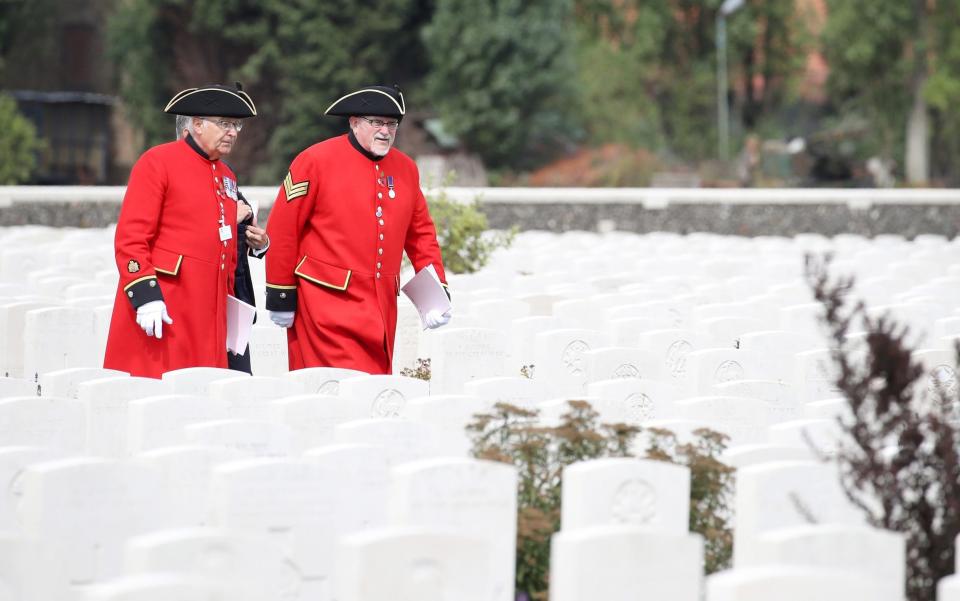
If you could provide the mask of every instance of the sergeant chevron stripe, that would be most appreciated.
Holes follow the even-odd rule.
[[[294,183],[289,171],[283,182],[287,203],[298,197],[307,195],[309,186],[309,180],[305,180],[300,182]]]

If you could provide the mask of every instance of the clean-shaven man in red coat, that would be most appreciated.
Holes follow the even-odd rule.
[[[104,367],[124,371],[132,375],[159,378],[165,371],[194,366],[227,367],[226,332],[226,296],[233,293],[237,250],[235,237],[237,212],[238,184],[234,173],[221,159],[232,151],[244,120],[257,114],[253,101],[239,86],[213,85],[184,90],[172,98],[164,112],[191,117],[188,135],[179,141],[158,145],[146,151],[134,165],[120,211],[115,236],[115,252],[120,278],[106,346]]]
[[[406,107],[398,86],[367,86],[341,97],[326,110],[327,115],[348,117],[349,132],[308,147],[294,159],[272,208],[266,228],[272,246],[266,258],[266,307],[275,323],[288,329],[288,354],[290,370],[321,366],[348,368],[374,374],[391,374],[402,256],[405,251],[417,272],[432,264],[444,287],[446,280],[435,228],[420,186],[419,173],[413,159],[392,147]],[[426,326],[433,328],[447,324],[451,314],[432,311],[425,316]]]

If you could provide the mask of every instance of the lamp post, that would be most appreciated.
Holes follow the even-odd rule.
[[[727,94],[726,23],[726,18],[743,6],[745,0],[725,0],[721,6],[716,18],[716,36],[718,71],[717,85],[718,125],[718,134],[719,156],[720,160],[725,161],[729,158],[729,110]]]

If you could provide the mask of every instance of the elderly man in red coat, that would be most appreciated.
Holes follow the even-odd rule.
[[[227,367],[226,332],[227,295],[233,292],[237,250],[235,237],[238,193],[237,177],[221,159],[232,151],[244,119],[257,115],[253,101],[238,87],[216,85],[187,89],[175,95],[164,112],[192,117],[188,135],[179,140],[148,149],[133,166],[117,224],[114,250],[120,278],[106,346],[104,367],[124,371],[133,375],[159,378],[165,371],[194,366]]]
[[[399,87],[369,86],[341,97],[325,111],[328,115],[349,117],[349,132],[311,146],[294,158],[271,211],[266,230],[272,244],[266,260],[266,306],[274,322],[287,329],[289,369],[322,366],[349,368],[373,374],[391,374],[402,256],[405,251],[417,272],[432,264],[443,285],[446,281],[435,228],[420,186],[419,173],[413,160],[392,146],[406,107]],[[432,311],[425,316],[426,325],[432,328],[447,324],[451,315]]]

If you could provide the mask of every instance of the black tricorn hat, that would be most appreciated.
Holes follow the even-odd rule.
[[[252,117],[257,115],[256,107],[248,94],[242,91],[242,87],[238,81],[235,88],[217,84],[185,89],[174,96],[165,108],[164,112],[177,115],[201,117],[206,116],[217,116],[239,118],[245,118]]]
[[[397,84],[392,87],[377,85],[375,86],[367,86],[343,96],[337,100],[326,109],[325,114],[336,116],[360,116],[367,115],[402,118],[405,114],[405,105],[402,92]]]

